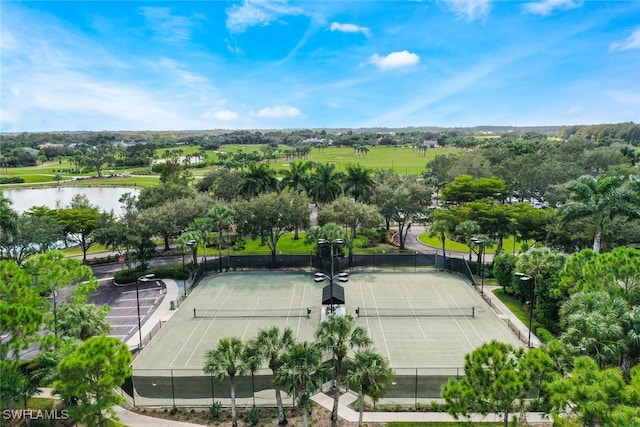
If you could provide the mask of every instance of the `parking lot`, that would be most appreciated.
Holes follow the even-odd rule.
[[[154,309],[160,303],[165,292],[165,287],[162,281],[153,281],[139,284],[137,292],[135,284],[124,286],[115,286],[111,278],[102,278],[97,292],[89,298],[89,302],[100,306],[105,304],[111,307],[107,318],[112,327],[110,336],[126,341],[138,332],[138,305],[140,313],[140,324],[144,324]]]

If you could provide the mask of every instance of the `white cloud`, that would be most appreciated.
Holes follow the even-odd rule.
[[[381,56],[376,53],[372,55],[370,59],[372,63],[382,70],[386,70],[411,66],[420,62],[420,58],[417,54],[409,52],[406,50],[397,52],[393,52],[385,56]]]
[[[196,29],[205,18],[203,14],[195,14],[191,16],[182,16],[173,14],[171,8],[165,7],[141,7],[137,10],[146,20],[156,34],[163,39],[170,42],[177,42],[189,40],[194,29]]]
[[[545,16],[550,14],[557,10],[568,10],[580,7],[582,4],[582,0],[542,0],[542,1],[526,3],[523,8],[530,13]]]
[[[640,92],[631,92],[621,91],[610,91],[606,93],[610,98],[619,103],[633,105],[640,107]]]
[[[640,49],[640,28],[637,28],[631,35],[625,39],[621,41],[615,42],[610,45],[610,51],[621,51],[635,49]]]
[[[344,23],[333,22],[330,26],[330,31],[337,31],[347,33],[359,33],[357,32],[363,33],[366,37],[370,37],[371,32],[369,28],[360,26],[354,24]]]
[[[226,27],[232,33],[243,33],[247,28],[255,26],[265,26],[278,19],[280,16],[305,14],[301,9],[290,6],[285,0],[267,1],[246,0],[240,5],[234,5],[226,10],[227,16]]]
[[[481,18],[488,14],[490,7],[490,0],[445,0],[451,10],[453,10],[456,15],[465,17],[469,20],[473,20]]]
[[[284,105],[268,107],[259,110],[256,114],[258,117],[265,118],[279,118],[298,117],[303,115],[298,108],[292,106]]]
[[[227,122],[236,120],[239,118],[239,114],[233,111],[227,110],[222,109],[222,110],[213,111],[205,113],[203,116],[206,120],[210,118],[213,119]]]

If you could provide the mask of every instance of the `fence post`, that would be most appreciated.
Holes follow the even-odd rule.
[[[256,407],[255,398],[255,377],[253,371],[251,374],[252,389],[253,405],[254,409]]]
[[[417,410],[418,391],[418,370],[416,367],[415,376],[415,383],[414,398],[415,402],[414,405]]]
[[[135,398],[135,386],[133,372],[132,373],[131,377],[132,387],[132,398],[133,406],[136,407]]]
[[[174,407],[176,407],[175,402],[175,391],[174,382],[173,369],[170,370],[171,378],[172,397],[173,408]]]
[[[215,397],[214,384],[213,375],[212,373],[210,374],[211,386],[212,404],[215,405]]]

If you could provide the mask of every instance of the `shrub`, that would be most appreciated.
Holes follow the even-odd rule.
[[[254,407],[246,414],[245,421],[249,423],[249,424],[253,426],[257,426],[260,420],[260,414],[259,409]]]
[[[209,409],[210,415],[211,419],[215,419],[219,417],[222,409],[222,405],[220,401],[216,401],[214,404],[213,403]]]

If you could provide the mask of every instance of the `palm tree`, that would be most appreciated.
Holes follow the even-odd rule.
[[[287,327],[282,332],[278,327],[274,326],[267,329],[259,329],[257,336],[247,345],[253,350],[252,353],[257,354],[261,361],[268,360],[268,366],[272,371],[275,387],[279,425],[286,425],[287,423],[282,404],[281,389],[275,382],[275,376],[282,364],[284,356],[291,348],[294,345],[295,341],[292,329]]]
[[[108,334],[111,330],[111,326],[107,319],[110,307],[106,305],[99,307],[93,304],[72,304],[62,303],[57,310],[57,336],[70,337],[84,341],[91,337]]]
[[[241,187],[242,193],[248,198],[254,197],[259,194],[271,191],[276,191],[278,186],[278,181],[274,170],[270,169],[268,165],[264,163],[258,164],[254,163],[250,163],[247,171],[242,174],[243,181]]]
[[[282,170],[283,178],[281,182],[283,186],[299,192],[304,190],[307,188],[309,179],[309,172],[312,166],[312,162],[301,162],[290,162],[289,169]]]
[[[323,364],[321,348],[316,344],[305,342],[294,344],[282,359],[282,363],[279,370],[275,373],[275,383],[279,386],[287,390],[290,395],[297,399],[299,409],[303,414],[303,426],[308,427],[308,418],[311,401],[310,397],[312,392],[316,391],[320,386],[323,380],[329,374],[327,366]]]
[[[603,230],[614,217],[619,215],[625,217],[640,217],[640,205],[631,183],[627,184],[622,176],[610,176],[599,178],[585,175],[570,183],[566,187],[570,193],[569,202],[560,209],[560,217],[561,223],[583,219],[587,220],[594,230],[593,251],[597,253],[601,250],[601,238]]]
[[[334,423],[337,423],[338,415],[338,407],[340,392],[340,383],[342,378],[343,368],[342,364],[349,351],[354,348],[362,348],[371,345],[371,341],[365,329],[356,325],[355,319],[350,315],[344,316],[332,316],[328,319],[320,323],[318,330],[316,332],[316,338],[320,347],[325,350],[330,350],[332,354],[334,373],[334,403],[331,418]]]
[[[438,237],[441,243],[443,251],[443,258],[447,259],[446,258],[446,240],[449,235],[453,233],[454,226],[450,222],[445,220],[439,219],[432,223],[429,229],[429,237]]]
[[[203,247],[203,271],[207,272],[206,271],[207,251],[207,241],[208,235],[213,229],[214,225],[210,217],[205,217],[201,218],[196,218],[193,222],[189,228],[188,234],[192,233],[198,237],[194,239],[197,243],[201,243]],[[197,250],[197,244],[196,247]]]
[[[366,395],[372,398],[375,403],[378,399],[384,395],[384,384],[393,378],[394,374],[393,370],[389,365],[389,361],[372,349],[364,349],[356,352],[354,358],[345,362],[346,378],[348,383],[358,390],[358,394],[360,402],[359,421],[359,426],[362,427],[363,423],[364,401],[364,396]]]
[[[565,332],[562,337],[563,342],[570,344],[577,351],[584,351],[597,362],[600,368],[613,365],[619,365],[622,361],[627,350],[627,345],[624,325],[627,314],[627,305],[622,297],[612,297],[607,291],[598,291],[596,292],[579,292],[566,301],[561,310],[561,319],[565,326]]]
[[[237,427],[236,398],[236,381],[235,383],[236,376],[245,374],[248,370],[244,352],[244,346],[241,340],[235,337],[230,338],[222,338],[215,349],[206,353],[205,360],[204,373],[212,375],[217,381],[221,381],[228,376],[230,383],[230,391],[232,418],[232,426]]]
[[[373,179],[370,174],[370,170],[358,164],[354,166],[350,165],[346,167],[346,175],[344,181],[344,189],[345,193],[352,195],[355,201],[367,202],[369,199],[373,191],[374,185]]]
[[[225,205],[220,204],[214,206],[208,211],[207,215],[210,219],[213,225],[214,230],[218,232],[219,267],[219,271],[222,272],[223,268],[222,263],[222,253],[223,231],[230,229],[234,221],[234,211]]]
[[[315,172],[311,177],[310,188],[310,194],[315,202],[320,204],[329,203],[336,199],[342,192],[342,188],[340,183],[342,174],[335,171],[335,166],[331,164],[317,164]]]

